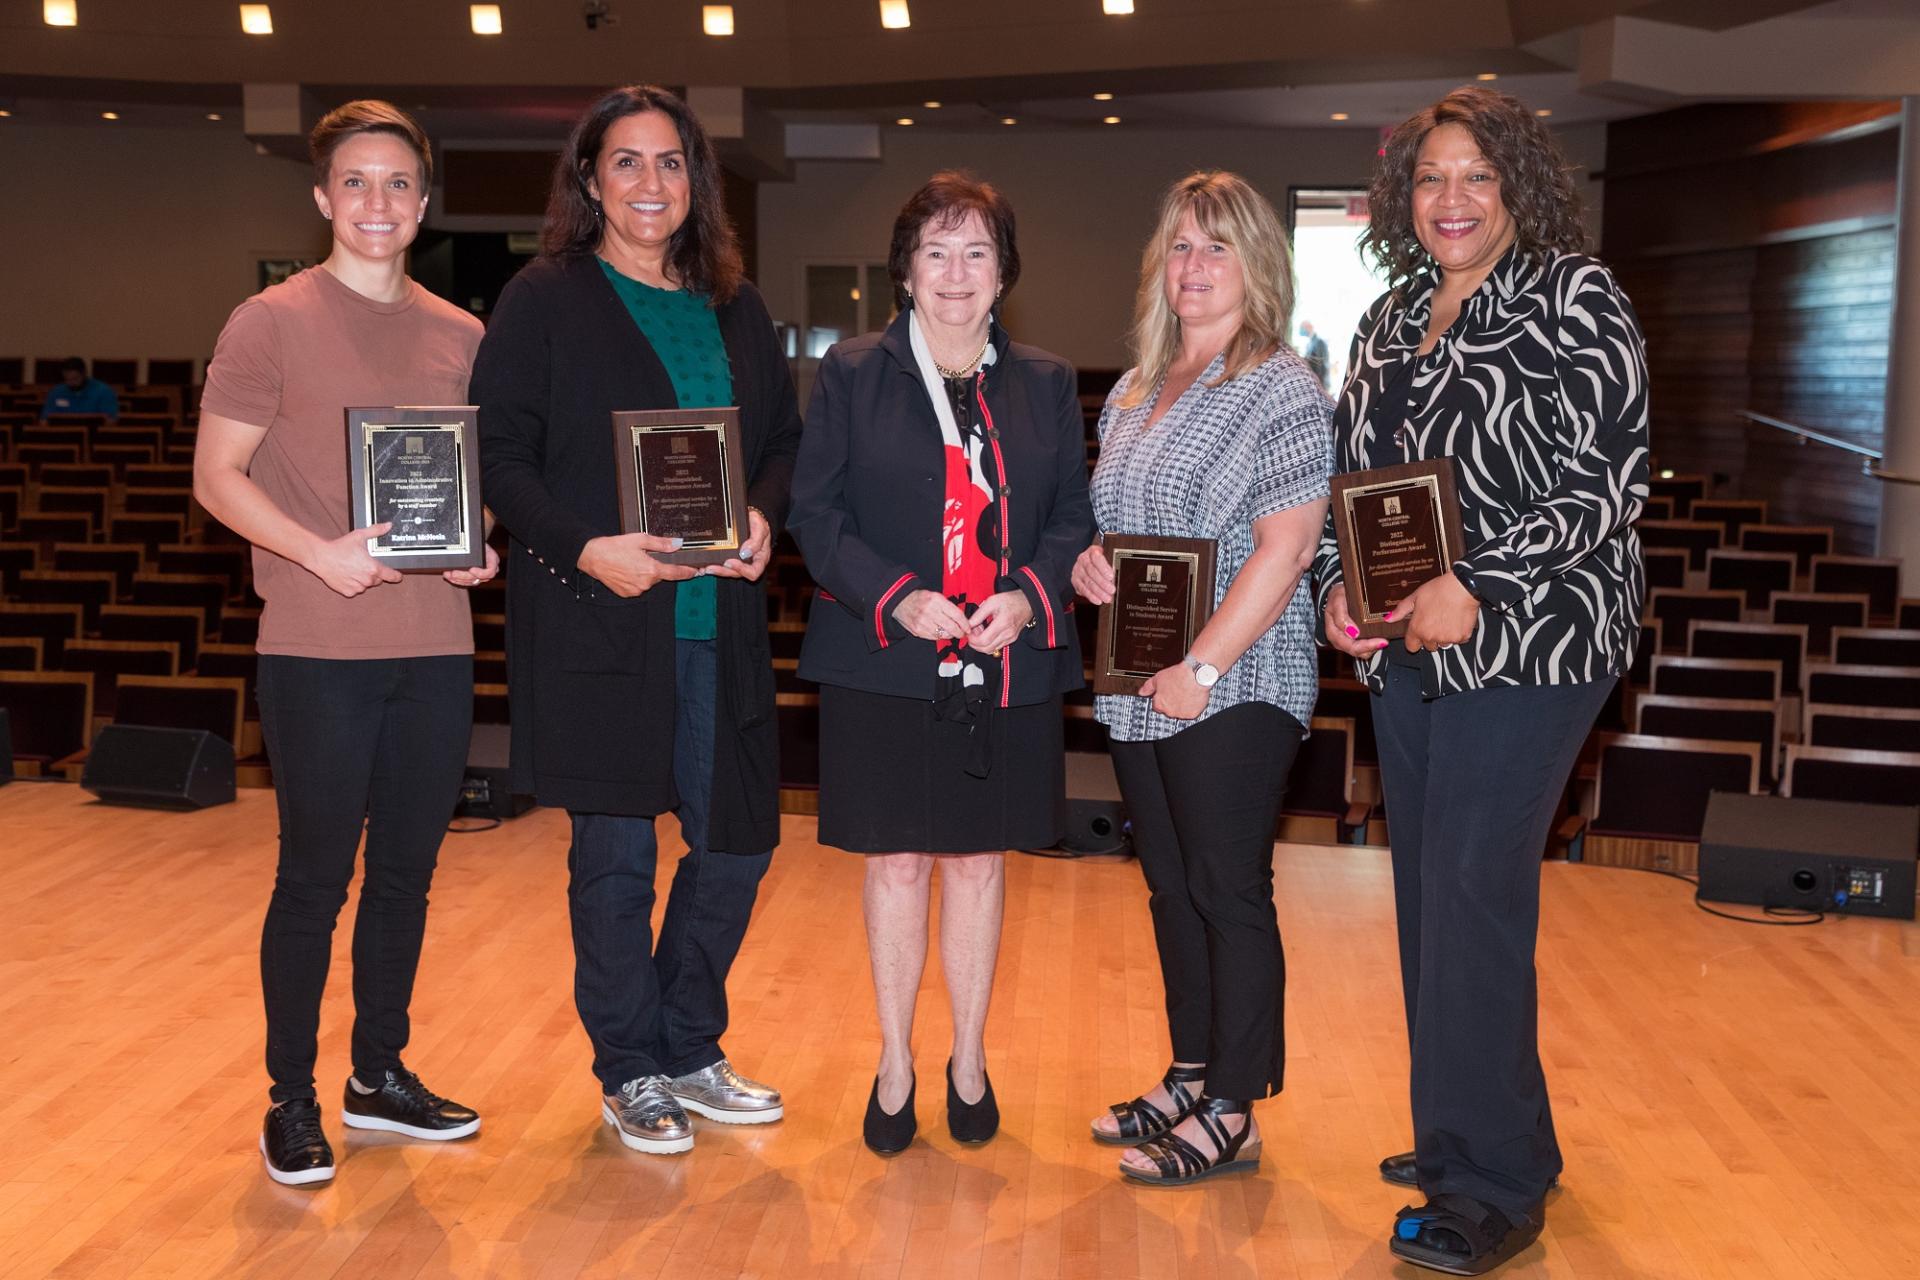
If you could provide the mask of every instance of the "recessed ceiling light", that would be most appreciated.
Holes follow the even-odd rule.
[[[205,117],[209,122],[219,122],[223,120],[223,115],[218,112],[208,112]]]
[[[923,108],[930,110],[935,110],[939,109],[943,106],[942,102],[935,100],[928,100],[923,103]]]
[[[260,36],[271,35],[273,31],[270,6],[265,4],[241,4],[239,7],[241,28],[245,34]]]
[[[706,35],[717,37],[732,36],[735,31],[734,11],[732,5],[703,5],[702,10],[703,31]]]
[[[1335,112],[1330,114],[1330,119],[1334,121],[1345,121],[1349,119],[1349,113],[1345,112]]]
[[[1110,92],[1097,92],[1092,95],[1092,100],[1104,102],[1113,100],[1115,95]]]
[[[1103,118],[1103,123],[1109,125],[1116,125],[1122,122],[1121,117],[1114,115],[1110,115]]]
[[[1134,11],[1134,0],[1102,0],[1103,14],[1115,16],[1131,15]]]
[[[43,0],[43,19],[46,25],[69,27],[77,26],[77,0]]]
[[[101,118],[108,121],[116,121],[121,118],[119,113],[114,111],[102,111]]]
[[[1000,118],[1000,124],[1008,126],[1017,124],[1017,117],[1011,116],[1005,116]]]
[[[911,19],[907,0],[879,0],[880,17],[883,28],[890,29],[904,29],[910,27]]]
[[[1535,115],[1542,118],[1551,117],[1553,113],[1552,109],[1542,109],[1535,110]]]
[[[1477,75],[1477,80],[1484,82],[1490,82],[1498,79],[1498,74],[1491,72],[1484,72]]]
[[[496,4],[470,4],[470,24],[472,32],[477,35],[496,36],[503,34],[503,17],[501,5]]]
[[[913,118],[909,117],[900,117],[893,122],[898,126],[912,126],[915,122]]]

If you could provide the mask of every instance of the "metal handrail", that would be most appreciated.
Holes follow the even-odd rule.
[[[1740,415],[1752,422],[1786,432],[1802,438],[1857,454],[1875,462],[1883,460],[1882,452],[1798,425],[1748,410],[1741,410]]]

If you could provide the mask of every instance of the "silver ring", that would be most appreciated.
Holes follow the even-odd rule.
[[[944,627],[936,629],[936,636],[941,639],[950,638],[947,630]]]

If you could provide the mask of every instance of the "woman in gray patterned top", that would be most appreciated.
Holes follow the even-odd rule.
[[[1337,545],[1328,533],[1316,562],[1327,641],[1353,657],[1370,688],[1391,832],[1403,988],[1410,1039],[1414,1151],[1382,1162],[1384,1177],[1423,1189],[1429,1203],[1402,1211],[1390,1243],[1395,1255],[1435,1270],[1476,1275],[1510,1258],[1541,1233],[1543,1197],[1562,1166],[1537,1046],[1535,966],[1541,853],[1578,751],[1613,685],[1631,662],[1645,586],[1633,522],[1647,490],[1648,410],[1643,340],[1630,305],[1604,266],[1579,252],[1585,233],[1566,166],[1546,128],[1513,97],[1469,86],[1409,119],[1392,134],[1371,190],[1368,244],[1393,286],[1361,319],[1335,423],[1343,471],[1449,456],[1456,467],[1467,547],[1458,561],[1393,607],[1408,624],[1404,640],[1361,639],[1347,611]]]
[[[1094,1121],[1096,1140],[1137,1147],[1122,1158],[1124,1175],[1174,1185],[1257,1164],[1261,1147],[1251,1104],[1278,1091],[1282,1080],[1284,963],[1272,894],[1272,832],[1285,783],[1317,692],[1311,596],[1303,582],[1325,515],[1331,459],[1328,402],[1314,374],[1286,343],[1292,302],[1292,270],[1285,232],[1269,203],[1235,174],[1202,171],[1171,187],[1144,255],[1133,334],[1137,363],[1114,388],[1099,419],[1100,457],[1092,482],[1095,515],[1102,533],[1209,538],[1218,542],[1215,611],[1184,660],[1156,673],[1135,696],[1106,696],[1097,700],[1147,883],[1164,980],[1174,1062],[1159,1085]],[[1075,563],[1074,586],[1096,605],[1113,597],[1113,568],[1097,542]]]

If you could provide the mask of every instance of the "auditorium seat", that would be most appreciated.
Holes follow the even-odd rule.
[[[1893,620],[1899,598],[1900,561],[1892,559],[1830,555],[1814,557],[1811,566],[1811,587],[1814,592],[1826,594],[1865,594],[1869,599],[1869,620]]]
[[[83,610],[82,630],[91,631],[95,628],[100,607],[114,602],[116,593],[115,575],[107,572],[74,572],[55,570],[39,570],[20,574],[14,584],[12,594],[21,603],[78,604]]]
[[[1803,711],[1802,740],[1806,745],[1876,751],[1920,752],[1920,708],[1899,708],[1837,705],[1808,702]]]
[[[1796,572],[1803,576],[1810,575],[1812,559],[1816,556],[1830,555],[1832,551],[1833,532],[1830,527],[1763,524],[1746,524],[1740,531],[1739,547],[1745,551],[1788,553],[1796,557]]]
[[[134,425],[124,417],[117,423],[100,427],[91,432],[92,444],[95,449],[104,446],[119,448],[147,448],[156,455],[163,446],[167,428],[156,426],[144,426]]]
[[[1669,495],[1650,495],[1643,502],[1639,519],[1668,520],[1674,518],[1674,501]]]
[[[88,673],[94,678],[94,714],[108,719],[114,715],[117,695],[116,680],[123,675],[174,676],[179,674],[179,655],[176,647],[168,642],[84,639],[66,642],[60,665],[61,670]]]
[[[1354,723],[1354,754],[1356,766],[1374,768],[1378,767],[1378,750],[1372,715],[1372,696],[1365,685],[1350,676],[1320,679],[1315,711],[1316,716],[1348,719]]]
[[[1724,531],[1719,524],[1681,520],[1667,521],[1640,520],[1635,526],[1644,547],[1687,551],[1690,570],[1705,571],[1707,552],[1720,548],[1724,541]]]
[[[134,577],[129,603],[139,604],[198,608],[206,621],[202,632],[212,632],[217,628],[226,602],[227,588],[224,578],[211,576],[164,574],[144,572]]]
[[[145,548],[138,544],[86,543],[61,543],[54,546],[51,566],[54,570],[68,572],[107,573],[113,575],[116,595],[129,591],[133,576],[145,566]]]
[[[1808,655],[1810,659],[1827,660],[1831,657],[1831,636],[1836,627],[1864,627],[1868,619],[1869,599],[1863,594],[1835,595],[1817,593],[1784,592],[1775,594],[1769,601],[1769,615],[1773,623],[1805,625],[1808,632]]]
[[[0,636],[32,636],[41,638],[44,662],[50,666],[57,664],[65,642],[79,637],[84,631],[84,611],[81,606],[73,604],[29,604],[16,601],[0,602]]]
[[[48,465],[69,465],[81,462],[84,454],[84,448],[78,445],[46,442],[28,438],[17,437],[11,451],[12,459],[27,466],[30,476],[36,478],[40,469]]]
[[[1697,870],[1699,838],[1709,798],[1715,790],[1759,794],[1760,748],[1754,743],[1639,735],[1606,735],[1600,740],[1594,815],[1576,844],[1582,860],[1603,865],[1623,865],[1684,872]]]
[[[126,358],[94,358],[91,362],[91,376],[123,391],[130,389],[138,383],[138,360]]]
[[[1920,667],[1920,630],[1900,630],[1889,628],[1837,628],[1833,636],[1833,661],[1839,664]]]
[[[1661,637],[1664,651],[1676,654],[1684,653],[1691,624],[1696,620],[1743,621],[1746,595],[1739,591],[1679,591],[1668,589],[1654,589],[1648,593],[1646,613],[1661,622]]]
[[[1707,488],[1707,477],[1695,474],[1676,474],[1663,477],[1657,473],[1649,478],[1648,485],[1649,497],[1666,497],[1671,502],[1676,518],[1687,519],[1692,503],[1705,497]]]
[[[769,625],[769,641],[771,654],[775,658],[798,658],[805,633],[805,623],[784,621]]]
[[[216,633],[221,643],[253,645],[257,643],[260,614],[259,607],[228,607],[223,613]]]
[[[1735,623],[1712,620],[1696,620],[1691,627],[1685,652],[1691,657],[1775,660],[1780,664],[1782,697],[1795,696],[1801,692],[1802,673],[1808,658],[1807,628],[1803,625],[1779,625],[1768,623]]]
[[[183,529],[193,527],[195,506],[191,491],[171,488],[128,486],[122,490],[119,510],[129,515],[165,514],[179,517]]]
[[[475,613],[472,620],[476,650],[499,651],[504,652],[506,648],[506,619],[504,615],[489,615]]]
[[[27,505],[27,498],[24,486],[14,486],[0,485],[0,534],[11,533],[21,512]]]
[[[134,514],[114,514],[109,520],[106,533],[108,540],[116,543],[137,542],[151,551],[164,544],[180,542],[187,522],[178,514]]]
[[[91,542],[98,527],[91,516],[83,512],[51,513],[31,510],[21,512],[11,533],[15,540],[35,542],[51,550],[52,545],[61,542]]]
[[[1857,750],[1792,744],[1788,748],[1781,793],[1788,796],[1873,804],[1920,805],[1920,753]]]
[[[110,466],[88,463],[69,465],[50,465],[42,467],[37,481],[43,489],[85,489],[109,491],[114,483],[114,477]],[[55,506],[42,509],[70,509]]]
[[[1310,735],[1303,740],[1287,780],[1279,815],[1283,827],[1289,818],[1331,819],[1335,841],[1342,844],[1366,844],[1370,805],[1354,801],[1354,723],[1350,718],[1313,716]],[[1288,838],[1277,830],[1275,838]]]
[[[489,651],[479,650],[474,655],[474,681],[476,685],[483,684],[504,685],[508,683],[506,654],[502,651]]]
[[[1764,524],[1767,519],[1767,503],[1762,500],[1703,499],[1692,503],[1687,517],[1695,522],[1720,524],[1724,534],[1723,545],[1738,546],[1742,528],[1751,524]]]
[[[156,567],[161,573],[221,577],[227,582],[229,598],[238,598],[245,589],[249,578],[250,552],[246,546],[213,547],[191,544],[161,545],[155,552]]]
[[[21,542],[0,542],[0,596],[11,594],[13,583],[20,574],[38,571],[40,567],[40,547],[37,543]]]
[[[43,641],[37,636],[0,636],[0,670],[25,671],[37,671],[45,669],[43,654]]]
[[[147,446],[107,444],[96,440],[89,450],[90,456],[95,463],[105,464],[111,477],[118,482],[127,467],[152,463],[155,457],[155,451]]]
[[[97,622],[97,630],[103,639],[137,641],[158,641],[173,644],[178,652],[181,671],[195,670],[200,645],[206,632],[204,612],[194,607],[116,604],[102,607]]]
[[[1653,694],[1698,698],[1775,701],[1781,697],[1781,664],[1778,660],[1680,657],[1662,654],[1652,661],[1651,690]]]
[[[1647,618],[1640,622],[1640,635],[1625,683],[1635,689],[1645,689],[1650,685],[1652,660],[1661,650],[1662,625],[1657,619]]]
[[[1920,630],[1920,598],[1902,598],[1898,603],[1895,621],[1896,628],[1903,630]]]
[[[1684,549],[1644,547],[1642,553],[1647,586],[1653,588],[1686,589],[1689,585],[1689,554]]]
[[[1831,663],[1811,663],[1807,670],[1805,691],[1807,700],[1832,704],[1920,708],[1920,669],[1891,666],[1869,666]]]
[[[1737,590],[1745,592],[1747,609],[1764,611],[1773,592],[1792,590],[1795,584],[1796,561],[1792,554],[1742,551],[1719,549],[1708,553],[1706,584],[1709,590]]]
[[[257,754],[259,744],[248,741],[244,729],[245,682],[236,677],[126,675],[119,677],[113,723],[158,727],[206,730],[228,741],[240,758]]]
[[[780,808],[785,813],[818,813],[819,760],[818,756],[819,713],[818,694],[776,694]]]
[[[255,723],[260,719],[257,701],[258,673],[258,654],[251,645],[208,643],[200,647],[193,674],[219,678],[238,678],[244,682],[243,718]]]
[[[475,684],[473,718],[475,724],[505,725],[510,723],[510,706],[507,686],[503,684]]]
[[[1754,743],[1760,750],[1761,787],[1770,789],[1775,785],[1782,734],[1782,709],[1779,701],[1681,697],[1656,694],[1638,699],[1634,732],[1640,735]]]
[[[59,765],[83,753],[89,740],[92,716],[92,679],[88,674],[51,671],[21,672],[0,670],[0,708],[8,712],[16,771],[29,775],[50,775]]]
[[[192,467],[188,465],[157,465],[128,468],[125,482],[129,487],[150,488],[166,488],[192,490]]]

